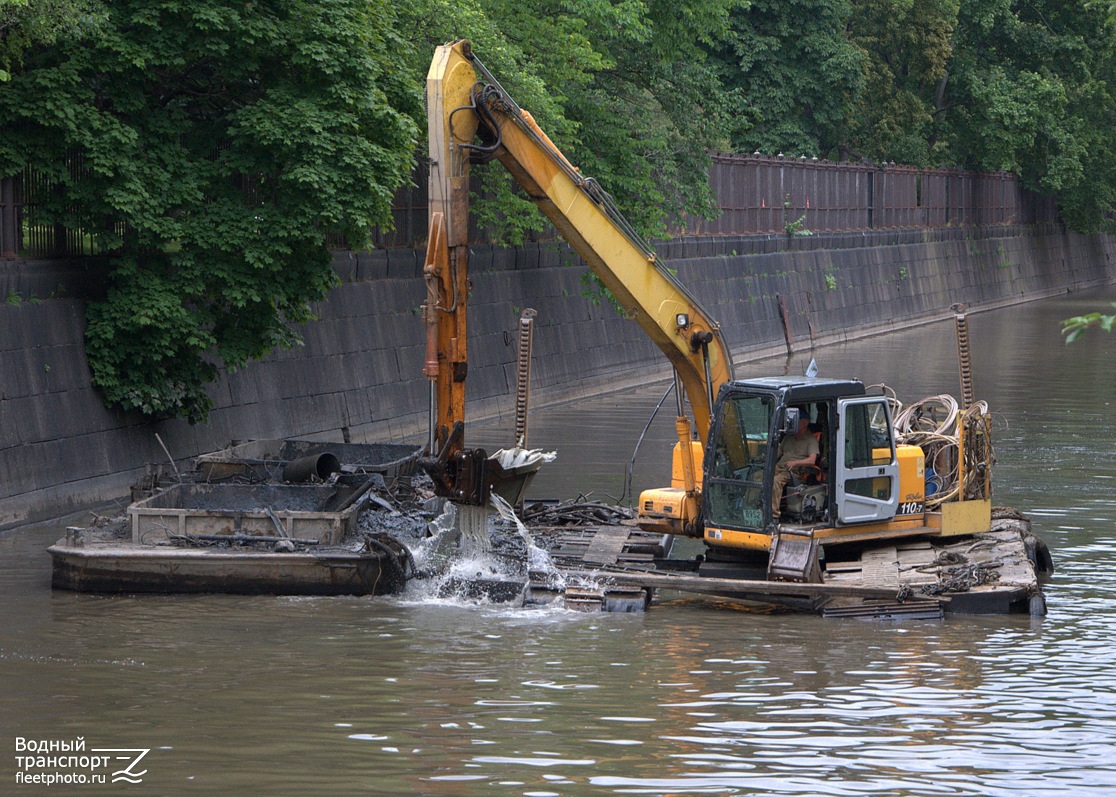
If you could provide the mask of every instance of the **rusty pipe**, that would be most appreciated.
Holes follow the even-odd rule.
[[[331,475],[342,470],[342,465],[338,457],[329,451],[320,453],[308,455],[288,462],[285,466],[282,473],[283,481],[293,483],[302,483],[314,480],[326,481]]]

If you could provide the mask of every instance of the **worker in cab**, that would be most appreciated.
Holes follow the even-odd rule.
[[[799,420],[797,433],[792,436],[784,437],[780,444],[780,456],[776,464],[773,480],[772,497],[772,517],[775,522],[779,521],[781,513],[781,504],[784,489],[792,477],[792,470],[796,468],[812,467],[817,465],[820,451],[818,438],[810,431],[810,420],[808,411],[804,407],[799,409]]]

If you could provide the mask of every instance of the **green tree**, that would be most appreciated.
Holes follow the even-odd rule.
[[[94,32],[104,18],[104,11],[100,0],[0,0],[0,83],[9,80],[12,72],[21,66],[23,52],[32,47],[52,44],[61,36]]]
[[[754,0],[748,8],[733,10],[727,42],[714,48],[722,79],[734,106],[733,146],[735,150],[898,161],[907,164],[1009,172],[1019,175],[1027,188],[1056,196],[1062,217],[1071,229],[1088,232],[1112,226],[1105,215],[1116,208],[1116,27],[1113,0],[1034,0],[1025,4],[1001,0]]]
[[[783,151],[789,156],[814,155],[821,157],[847,149],[849,123],[854,104],[864,88],[864,52],[850,43],[846,33],[853,7],[845,0],[753,0],[748,7],[734,9],[725,43],[716,48],[722,81],[733,102],[732,146],[739,152],[759,151],[770,156]]]
[[[21,71],[0,87],[0,174],[13,174],[28,165],[51,178],[56,190],[28,210],[36,220],[89,231],[100,251],[110,253],[111,275],[104,296],[88,307],[87,349],[93,381],[109,403],[155,416],[204,420],[212,404],[206,387],[220,372],[300,341],[291,325],[312,319],[310,303],[325,297],[335,281],[326,242],[331,232],[363,247],[373,225],[389,226],[391,197],[410,177],[420,111],[418,87],[397,69],[406,47],[397,34],[392,7],[384,0],[336,0],[326,3],[285,0],[262,4],[213,0],[114,0],[96,36],[60,35],[52,46],[27,49]]]
[[[603,7],[608,13],[587,14],[589,35],[604,59],[590,82],[572,87],[566,109],[580,132],[574,143],[581,165],[614,195],[627,216],[650,237],[664,237],[668,223],[688,215],[699,218],[712,216],[712,199],[708,183],[709,151],[727,149],[730,110],[715,67],[706,53],[723,41],[732,10],[746,5],[738,0],[650,0],[644,3],[616,3],[584,2],[584,7]]]
[[[864,52],[865,89],[853,104],[856,109],[849,119],[849,139],[842,147],[843,155],[855,154],[878,161],[889,160],[911,165],[936,165],[934,120],[942,109],[952,54],[951,38],[957,23],[959,0],[861,0],[855,4],[849,27],[849,41]]]
[[[1105,212],[1116,207],[1116,130],[1112,89],[1116,82],[1116,40],[1106,22],[1106,8],[1099,4],[1064,0],[1037,0],[1024,4],[1011,4],[997,0],[966,0],[961,5],[954,38],[948,91],[939,111],[939,152],[965,168],[993,171],[1003,169],[1020,175],[1028,189],[1056,195],[1062,216],[1070,227],[1084,232],[1100,228]]]
[[[706,61],[706,47],[724,33],[728,11],[743,0],[626,1],[594,0],[421,0],[401,6],[402,26],[419,43],[411,71],[424,75],[435,45],[456,38],[470,38],[479,57],[520,105],[529,110],[571,161],[613,193],[619,207],[646,236],[664,235],[668,220],[688,214],[709,215],[710,205],[706,171],[709,149],[724,147],[724,106],[714,70]],[[486,199],[474,204],[475,217],[495,230],[502,243],[519,243],[528,232],[544,229],[544,219],[514,188],[501,168],[495,166],[479,169]]]

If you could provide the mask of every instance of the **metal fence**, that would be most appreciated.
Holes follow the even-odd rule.
[[[1053,198],[1025,191],[1015,175],[880,164],[853,163],[760,156],[713,155],[709,178],[721,214],[712,221],[690,217],[674,227],[675,235],[741,235],[807,232],[838,232],[909,228],[968,227],[1046,223],[1058,220]],[[25,212],[57,188],[41,175],[28,174],[0,179],[0,258],[45,257],[91,254],[89,234],[57,224],[31,224]],[[410,248],[423,245],[427,234],[427,173],[424,163],[414,171],[413,185],[396,193],[392,210],[394,230],[372,232],[374,246]],[[472,229],[472,238],[480,243],[489,239],[484,229]],[[72,171],[82,169],[79,158],[69,164]],[[331,237],[330,244],[341,249],[345,242]],[[71,216],[81,217],[76,207]]]
[[[722,213],[712,221],[688,219],[688,232],[711,234],[740,235],[803,231],[853,231],[903,228],[964,227],[1043,223],[1056,221],[1056,208],[1052,198],[1025,191],[1015,175],[943,169],[928,169],[884,163],[879,165],[758,156],[715,156],[710,171],[710,182]]]

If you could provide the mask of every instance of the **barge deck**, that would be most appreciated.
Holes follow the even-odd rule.
[[[648,604],[653,591],[672,591],[778,605],[818,613],[825,617],[900,618],[939,618],[947,614],[1046,613],[1039,577],[1052,569],[1048,553],[1031,534],[1028,520],[1010,512],[995,520],[989,532],[952,538],[902,540],[845,552],[835,549],[822,554],[828,558],[816,581],[769,579],[765,566],[669,559],[670,538],[628,526],[616,526],[563,530],[554,536],[550,551],[557,569],[568,582],[594,585],[602,608],[613,590],[645,590]],[[574,609],[588,606],[585,587],[578,587]],[[546,579],[535,578],[531,589],[549,590]]]

